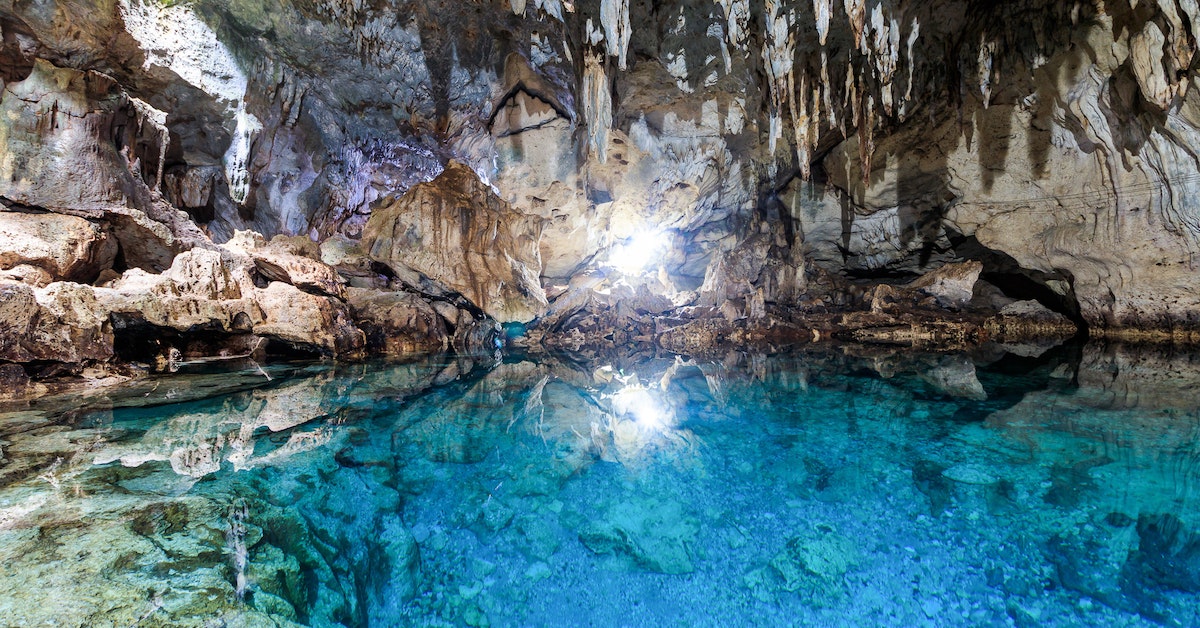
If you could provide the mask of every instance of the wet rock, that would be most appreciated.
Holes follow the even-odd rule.
[[[1200,534],[1190,529],[1177,517],[1171,514],[1148,515],[1139,515],[1136,531],[1139,540],[1137,553],[1129,558],[1144,565],[1148,576],[1160,584],[1171,588],[1189,592],[1200,592]]]
[[[1047,541],[1045,552],[1047,558],[1055,567],[1058,580],[1064,587],[1094,598],[1115,608],[1131,608],[1123,588],[1122,567],[1136,544],[1136,536],[1132,530],[1105,530],[1088,526],[1068,534],[1056,535]]]
[[[522,213],[501,199],[465,164],[452,161],[437,179],[415,187],[406,194],[375,208],[363,231],[362,248],[382,263],[401,265],[438,281],[458,292],[498,321],[529,322],[545,311],[547,303],[538,278],[541,271],[539,247],[542,219]]]
[[[772,586],[789,593],[798,593],[806,599],[819,605],[833,605],[847,592],[843,577],[857,564],[859,557],[856,544],[850,539],[839,534],[827,525],[821,524],[812,531],[789,539],[784,549],[769,561],[770,579],[763,573],[750,583],[753,587]]]
[[[987,400],[987,394],[978,378],[975,366],[970,359],[962,355],[944,356],[937,359],[935,364],[920,373],[921,378],[943,393],[955,397],[977,401]]]
[[[389,292],[349,287],[347,294],[352,317],[358,327],[365,333],[367,346],[372,352],[391,355],[436,352],[449,348],[451,340],[443,318],[428,301],[414,294],[403,292]],[[454,323],[458,322],[456,309]]]
[[[617,503],[608,509],[603,518],[586,524],[579,534],[580,541],[596,554],[619,553],[631,557],[639,565],[651,571],[668,574],[685,574],[695,570],[691,547],[698,530],[696,523],[682,511],[681,505],[675,502],[653,502],[646,500]]]
[[[956,482],[975,485],[990,485],[999,481],[997,477],[981,465],[975,464],[965,463],[956,465],[946,469],[942,472],[944,476]]]

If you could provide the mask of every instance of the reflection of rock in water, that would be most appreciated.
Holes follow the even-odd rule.
[[[1104,388],[1070,388],[1071,365],[1048,357],[1035,378],[1004,372],[995,361],[858,349],[767,357],[735,356],[719,364],[667,359],[642,363],[511,362],[485,372],[457,362],[317,369],[307,377],[233,386],[233,394],[149,408],[125,408],[110,399],[96,419],[56,419],[32,410],[0,423],[4,458],[0,463],[0,624],[53,623],[202,625],[202,621],[362,625],[477,621],[519,623],[552,595],[586,595],[597,566],[634,601],[647,581],[699,609],[734,615],[732,599],[798,620],[837,615],[869,623],[882,617],[862,610],[867,601],[911,624],[980,610],[979,623],[1057,621],[1066,614],[1097,624],[1198,617],[1189,606],[1200,588],[1195,415],[1170,398],[1156,407],[1148,395],[1114,397]],[[931,366],[948,365],[978,382],[989,400],[950,395],[921,377]],[[1085,363],[1080,382],[1122,381],[1137,393],[1138,367],[1105,380]],[[1150,359],[1123,353],[1102,363],[1154,364]],[[30,580],[51,589],[28,592]],[[955,420],[968,407],[974,420]]]

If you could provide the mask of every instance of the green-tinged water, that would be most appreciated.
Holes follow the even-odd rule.
[[[461,625],[698,626],[779,625],[1083,626],[1200,625],[1200,358],[1089,346],[1042,355],[904,355],[848,349],[767,357],[732,354],[722,361],[653,360],[635,364],[509,359],[501,363],[440,359],[401,365],[292,366],[159,379],[107,395],[50,398],[0,412],[0,626],[353,626]]]

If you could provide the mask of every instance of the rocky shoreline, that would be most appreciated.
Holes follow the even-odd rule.
[[[52,381],[115,381],[198,361],[294,358],[352,360],[427,353],[486,354],[505,349],[597,355],[635,350],[704,356],[738,346],[771,352],[807,343],[846,342],[954,350],[990,342],[1047,342],[1080,336],[1149,343],[1200,343],[1194,208],[1197,93],[1163,63],[1188,67],[1182,58],[1131,53],[1153,36],[1179,42],[1185,30],[1173,10],[1147,7],[1131,31],[1100,10],[1082,16],[1037,3],[1022,6],[1064,27],[1054,38],[1013,35],[1011,47],[947,52],[962,31],[987,44],[994,36],[966,3],[937,3],[901,21],[902,8],[880,5],[878,18],[771,11],[801,38],[789,48],[747,16],[687,1],[672,9],[634,3],[620,13],[664,28],[614,39],[621,21],[581,4],[470,10],[455,2],[432,1],[407,27],[364,32],[383,7],[361,7],[362,19],[330,20],[285,1],[271,16],[239,3],[158,4],[123,0],[103,9],[57,0],[40,10],[0,1],[0,376],[10,397]],[[987,73],[946,78],[961,53]],[[466,58],[449,32],[479,34]],[[993,82],[992,69],[1005,64],[1008,83]],[[895,72],[898,58],[909,65],[906,83]],[[900,26],[913,29],[902,54]]]

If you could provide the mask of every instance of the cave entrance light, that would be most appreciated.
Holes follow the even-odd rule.
[[[610,252],[607,265],[615,269],[623,275],[639,275],[649,270],[666,251],[668,243],[668,237],[663,231],[656,229],[645,229],[626,239],[623,243],[613,247]]]

